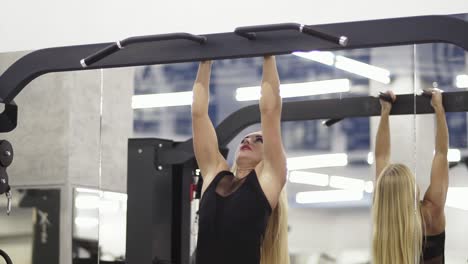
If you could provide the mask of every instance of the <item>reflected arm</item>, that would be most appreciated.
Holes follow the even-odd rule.
[[[389,117],[391,108],[392,107],[388,108],[389,103],[383,103],[381,112],[381,116],[377,133],[375,145],[375,152],[376,174],[376,181],[384,168],[389,164],[390,157],[391,153],[391,143],[389,123]],[[388,104],[387,107],[384,107],[384,104]]]
[[[433,207],[443,211],[445,204],[448,188],[449,181],[448,174],[449,165],[447,156],[449,143],[447,122],[446,124],[445,110],[442,105],[439,106],[435,105],[436,127],[435,152],[432,164],[430,185],[424,196],[424,200],[430,203]]]

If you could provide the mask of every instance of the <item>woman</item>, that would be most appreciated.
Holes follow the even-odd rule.
[[[376,163],[376,185],[373,203],[373,263],[378,264],[396,263],[403,264],[423,263],[427,264],[444,263],[445,223],[444,209],[448,187],[448,162],[447,158],[448,146],[448,130],[440,91],[432,90],[431,104],[435,111],[436,125],[435,152],[432,165],[430,185],[421,202],[419,200],[419,190],[416,184],[414,176],[408,167],[402,164],[389,164],[390,151],[389,114],[393,104],[381,100],[381,117],[376,139],[375,159]],[[391,92],[387,92],[395,102],[396,96]]]
[[[224,263],[261,264],[289,264],[287,244],[287,215],[285,198],[282,192],[287,176],[286,160],[281,139],[280,120],[282,102],[279,92],[279,80],[274,56],[264,58],[260,105],[262,131],[246,135],[237,149],[235,163],[231,172],[228,164],[219,151],[217,137],[213,126],[208,115],[211,62],[201,62],[193,89],[192,120],[194,149],[197,162],[203,176],[202,195],[199,212],[199,232],[196,257],[196,264]]]

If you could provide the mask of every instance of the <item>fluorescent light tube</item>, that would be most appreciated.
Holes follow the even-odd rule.
[[[456,77],[456,84],[455,84],[457,88],[468,88],[468,75],[459,75],[457,76]]]
[[[132,108],[135,109],[151,108],[162,107],[176,106],[191,105],[193,100],[193,92],[189,91],[185,92],[163,93],[158,94],[138,95],[134,95],[132,98]]]
[[[374,156],[373,152],[369,152],[367,156],[367,161],[369,165],[372,165],[374,162]]]
[[[355,74],[363,76],[370,79],[378,81],[385,84],[390,84],[390,73],[388,70],[371,65],[341,56],[336,56],[335,67]]]
[[[309,52],[293,52],[292,54],[297,56],[322,63],[330,66],[334,66],[339,69],[353,73],[361,76],[381,82],[385,84],[389,84],[391,80],[390,79],[390,71],[385,69],[355,60],[342,56],[336,56],[331,52],[326,52],[313,51]],[[467,87],[468,85],[468,79],[467,81]]]
[[[287,163],[288,170],[295,170],[315,168],[330,167],[346,166],[348,163],[348,158],[346,154],[342,153],[334,154],[315,155],[298,157],[288,158]]]
[[[292,54],[297,56],[300,57],[315,61],[331,66],[334,64],[335,56],[332,52],[331,52],[330,52],[310,51],[312,52],[293,52]]]
[[[296,194],[296,202],[301,204],[318,203],[336,202],[355,201],[361,200],[363,197],[363,191],[337,190],[331,190],[329,191],[320,191],[300,192]]]
[[[461,159],[461,153],[459,149],[449,149],[447,154],[447,158],[449,162],[459,162]],[[435,150],[434,150],[433,154],[435,154]]]
[[[336,79],[332,80],[328,80],[302,83],[280,84],[280,94],[282,98],[300,97],[307,96],[335,93],[346,92],[350,91],[350,83],[349,79]],[[241,87],[236,90],[236,100],[240,101],[259,100],[261,93],[261,86],[253,86],[251,87]]]
[[[461,153],[459,149],[449,149],[448,151],[448,155],[447,155],[449,163],[450,162],[459,162],[461,159]]]
[[[336,176],[331,176],[330,179],[329,186],[334,188],[341,189],[359,191],[363,192],[365,185],[365,181],[363,180],[346,177]]]
[[[367,181],[366,183],[365,181],[364,191],[368,193],[372,193],[374,189],[374,186],[372,181]]]
[[[324,174],[314,173],[299,171],[291,171],[289,175],[289,181],[293,183],[305,184],[319,186],[327,186],[329,182],[328,177],[328,175]]]

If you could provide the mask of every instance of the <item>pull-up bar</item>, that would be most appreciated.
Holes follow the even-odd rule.
[[[329,119],[334,120],[346,118],[379,116],[381,109],[379,98],[371,96],[355,97],[339,99],[313,100],[306,101],[288,102],[283,102],[281,121],[299,121]],[[259,104],[243,107],[230,115],[219,124],[216,128],[216,132],[218,139],[218,143],[221,148],[226,147],[229,142],[244,129],[251,125],[260,123],[260,117]],[[397,115],[426,114],[435,113],[430,103],[430,96],[424,95],[404,94],[398,96],[398,100],[394,103],[390,115]],[[160,155],[161,159],[157,162],[161,164],[178,164],[183,163],[193,158],[193,138],[181,143],[171,149],[166,150]],[[446,112],[468,112],[468,92],[451,92],[443,94],[443,104]],[[385,96],[382,96],[383,100],[392,100]]]
[[[348,38],[345,36],[336,36],[326,32],[321,31],[310,26],[305,25],[296,23],[280,23],[282,24],[262,25],[258,26],[254,26],[240,27],[235,29],[235,33],[246,38],[250,40],[256,40],[256,32],[276,31],[283,30],[296,30],[302,33],[320,38],[326,40],[344,47],[348,44]]]
[[[422,16],[418,17],[387,19],[308,26],[292,23],[238,28],[237,32],[213,34],[198,36],[182,33],[131,38],[115,43],[105,43],[42,49],[28,54],[21,58],[9,67],[0,77],[0,101],[12,110],[17,111],[16,105],[12,102],[25,86],[38,77],[46,73],[55,72],[161,64],[251,57],[288,54],[299,51],[352,49],[437,42],[451,43],[461,47],[468,51],[468,22],[448,16]],[[4,111],[0,116],[0,132],[9,132],[16,127],[16,113]],[[254,32],[263,32],[255,37],[255,41],[248,41],[239,34],[252,38]],[[139,43],[128,49],[122,47],[135,43]],[[186,39],[195,41],[204,45],[195,45]],[[172,41],[154,41],[152,40],[168,40]],[[353,40],[346,43],[347,39]]]
[[[193,41],[203,45],[206,42],[207,38],[203,36],[199,36],[187,33],[173,33],[171,34],[156,35],[132,37],[122,40],[112,44],[79,61],[83,68],[85,68],[118,51],[132,44],[143,43],[147,42],[160,41],[180,39],[184,39]]]

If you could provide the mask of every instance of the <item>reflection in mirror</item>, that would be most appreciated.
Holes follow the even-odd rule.
[[[126,195],[120,193],[110,192],[84,188],[75,188],[73,202],[73,236],[72,241],[73,259],[73,263],[77,264],[86,263],[119,263],[123,262],[125,256],[126,204]]]
[[[26,189],[12,188],[13,201],[12,206],[12,211],[9,216],[3,215],[6,212],[1,212],[0,225],[0,248],[9,255],[13,263],[35,264],[44,263],[59,264],[59,238],[60,216],[60,189]],[[0,208],[6,208],[6,204],[5,199],[0,199]]]
[[[443,105],[434,108],[435,114],[422,115],[418,116],[417,146],[418,162],[418,175],[417,179],[421,190],[422,207],[430,221],[425,221],[426,243],[432,247],[425,251],[426,255],[433,255],[435,260],[429,263],[443,263],[436,257],[445,258],[445,263],[466,263],[468,259],[468,235],[467,231],[468,215],[468,208],[465,204],[468,200],[467,161],[468,151],[467,112],[455,112],[445,113],[444,109],[455,102],[445,100]],[[442,91],[441,97],[443,98],[453,92],[466,91],[468,87],[468,75],[466,55],[466,51],[459,47],[449,44],[425,44],[416,46],[417,61],[415,75],[419,83],[417,89],[437,88]],[[428,204],[439,204],[439,209],[427,209]],[[433,93],[432,105],[440,105],[435,101]],[[444,195],[437,197],[436,190]],[[432,100],[427,98],[426,103]]]
[[[318,161],[319,165],[313,167],[293,167],[291,162],[287,187],[289,204],[289,246],[292,264],[315,263],[365,263],[371,261],[371,244],[372,232],[371,205],[375,173],[374,156],[375,138],[380,117],[346,118],[328,127],[322,125],[322,120],[299,122],[286,122],[282,124],[283,141],[289,158],[310,157],[317,160],[303,162],[309,166]],[[377,96],[379,92],[390,90],[399,94],[413,94],[413,46],[396,47],[327,52],[300,53],[276,57],[281,83],[283,102],[346,98],[360,96]],[[133,137],[154,137],[182,141],[192,137],[190,106],[192,99],[191,91],[199,63],[185,63],[135,68],[135,95],[132,102],[133,110]],[[263,58],[213,61],[211,77],[209,115],[215,126],[232,113],[243,107],[258,103],[258,87],[261,79]],[[414,124],[412,115],[392,117],[392,134],[394,142],[403,147],[395,155],[396,161],[405,161],[412,167],[415,162],[412,153],[414,142]],[[233,154],[245,131],[231,141],[228,162],[232,164]],[[259,127],[252,126],[249,131],[258,131]],[[301,91],[291,95],[287,91]]]

